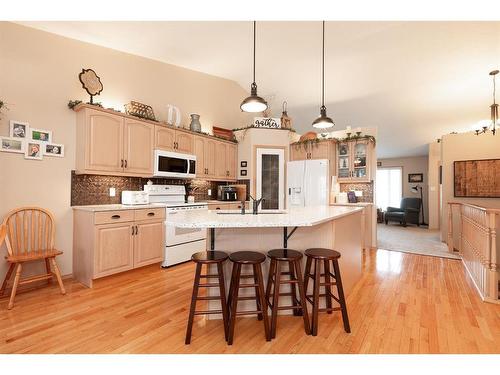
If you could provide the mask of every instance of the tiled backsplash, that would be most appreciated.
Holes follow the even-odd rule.
[[[373,203],[373,183],[341,183],[340,186],[340,191],[342,192],[346,192],[354,190],[362,191],[363,192],[363,196],[359,197],[357,197],[358,201],[361,202]]]
[[[72,170],[71,181],[71,205],[117,204],[121,202],[121,192],[125,190],[143,190],[143,186],[150,180],[155,184],[169,184],[174,185],[181,184],[186,186],[187,193],[194,196],[197,201],[209,200],[217,198],[217,189],[219,185],[225,185],[229,183],[223,182],[209,181],[197,179],[192,180],[157,178],[125,177],[97,175],[78,175]],[[113,198],[109,196],[109,188],[116,188],[116,194]],[[249,180],[240,180],[236,183],[243,184],[247,184],[247,192],[249,192]],[[208,189],[211,189],[211,196],[208,195]]]

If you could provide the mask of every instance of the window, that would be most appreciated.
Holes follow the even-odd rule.
[[[377,207],[386,210],[387,206],[395,207],[399,207],[402,196],[402,167],[392,167],[390,168],[377,168],[376,185],[376,193]]]

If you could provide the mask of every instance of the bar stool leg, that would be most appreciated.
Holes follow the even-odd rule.
[[[291,300],[292,304],[295,305],[299,305],[299,300],[298,302],[297,295],[296,285],[297,284],[294,283],[290,284],[290,291],[292,295]],[[295,261],[289,261],[288,264],[289,269],[290,277],[291,280],[296,279],[296,274],[294,270],[295,266],[294,265]],[[298,309],[293,309],[293,315],[296,316],[301,316],[302,314],[302,309],[300,308],[296,308]]]
[[[260,305],[262,308],[262,317],[264,325],[266,341],[271,341],[271,335],[267,311],[268,309],[267,302],[264,295],[264,288],[262,272],[260,264],[252,266],[254,267],[254,274],[256,274],[257,281],[258,287],[258,294],[256,294],[260,300]]]
[[[261,303],[261,299],[259,287],[259,283],[257,275],[257,265],[253,264],[255,265],[252,265],[253,269],[253,274],[254,284],[256,284],[255,289],[256,302],[257,310],[263,310],[265,305],[266,310],[267,308],[267,304],[263,305]],[[263,317],[262,313],[258,313],[256,318],[260,321],[262,321]]]
[[[337,289],[339,297],[344,327],[345,332],[350,333],[350,327],[345,299],[340,272],[340,271],[337,259],[333,260],[333,266],[337,285]]]
[[[230,308],[230,317],[228,333],[228,342],[227,340],[228,345],[232,345],[233,341],[236,315],[238,301],[239,285],[240,283],[241,265],[236,263],[233,266],[233,271],[236,266],[235,274],[234,272],[233,289],[231,295],[231,300],[232,304]]]
[[[280,288],[281,270],[280,271],[281,266],[280,262],[276,261],[275,263],[274,278],[273,299],[271,315],[271,337],[274,338],[276,337],[277,316],[278,310]]]
[[[228,328],[230,319],[232,302],[232,298],[234,286],[235,275],[236,271],[236,268],[233,264],[231,275],[230,285],[228,295],[227,305],[228,313],[228,319],[229,317],[228,324]]]
[[[191,337],[195,311],[197,298],[198,294],[200,278],[202,267],[202,263],[197,263],[196,268],[195,279],[193,285],[192,297],[191,302],[189,315],[187,328],[186,332],[185,343],[186,345],[190,344]]]
[[[331,295],[332,295],[330,282],[331,284],[330,269],[330,262],[327,258],[324,261],[325,282],[325,294],[326,306],[328,310],[327,311],[328,314],[332,314],[332,299]]]
[[[295,268],[298,281],[299,294],[300,298],[300,304],[302,308],[302,314],[304,322],[304,328],[307,335],[311,334],[309,319],[307,310],[307,306],[306,295],[301,272],[301,261],[300,260],[293,262]]]
[[[307,295],[310,276],[309,277],[311,270],[311,258],[307,256],[306,261],[305,271],[304,278],[304,290],[306,295]]]
[[[312,323],[312,336],[317,336],[318,328],[319,299],[320,279],[321,270],[320,267],[320,262],[317,258],[314,261],[314,275],[313,296],[313,300]]]
[[[225,339],[227,342],[228,336],[228,310],[226,302],[225,283],[223,269],[223,264],[221,263],[217,263],[217,267],[219,284],[219,291],[221,299],[221,307],[223,318],[224,329],[225,335]]]
[[[271,259],[270,266],[268,274],[268,280],[266,288],[266,295],[265,293],[266,302],[269,306],[270,304],[270,299],[271,289],[273,285],[273,279],[275,268],[276,261],[273,259]]]

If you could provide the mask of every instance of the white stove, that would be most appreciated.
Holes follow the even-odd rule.
[[[192,255],[197,252],[206,251],[206,241],[207,233],[206,229],[192,228],[179,228],[165,223],[166,229],[166,244],[164,260],[161,267],[167,267],[190,260]],[[143,190],[148,193],[150,203],[161,203],[166,205],[166,216],[177,214],[179,211],[194,210],[208,210],[208,203],[186,203],[185,200],[186,191],[184,185],[145,185]]]

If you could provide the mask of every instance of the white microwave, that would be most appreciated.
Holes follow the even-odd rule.
[[[186,178],[195,178],[196,174],[196,156],[194,155],[171,152],[159,150],[155,150],[154,155],[154,176],[157,177]]]

